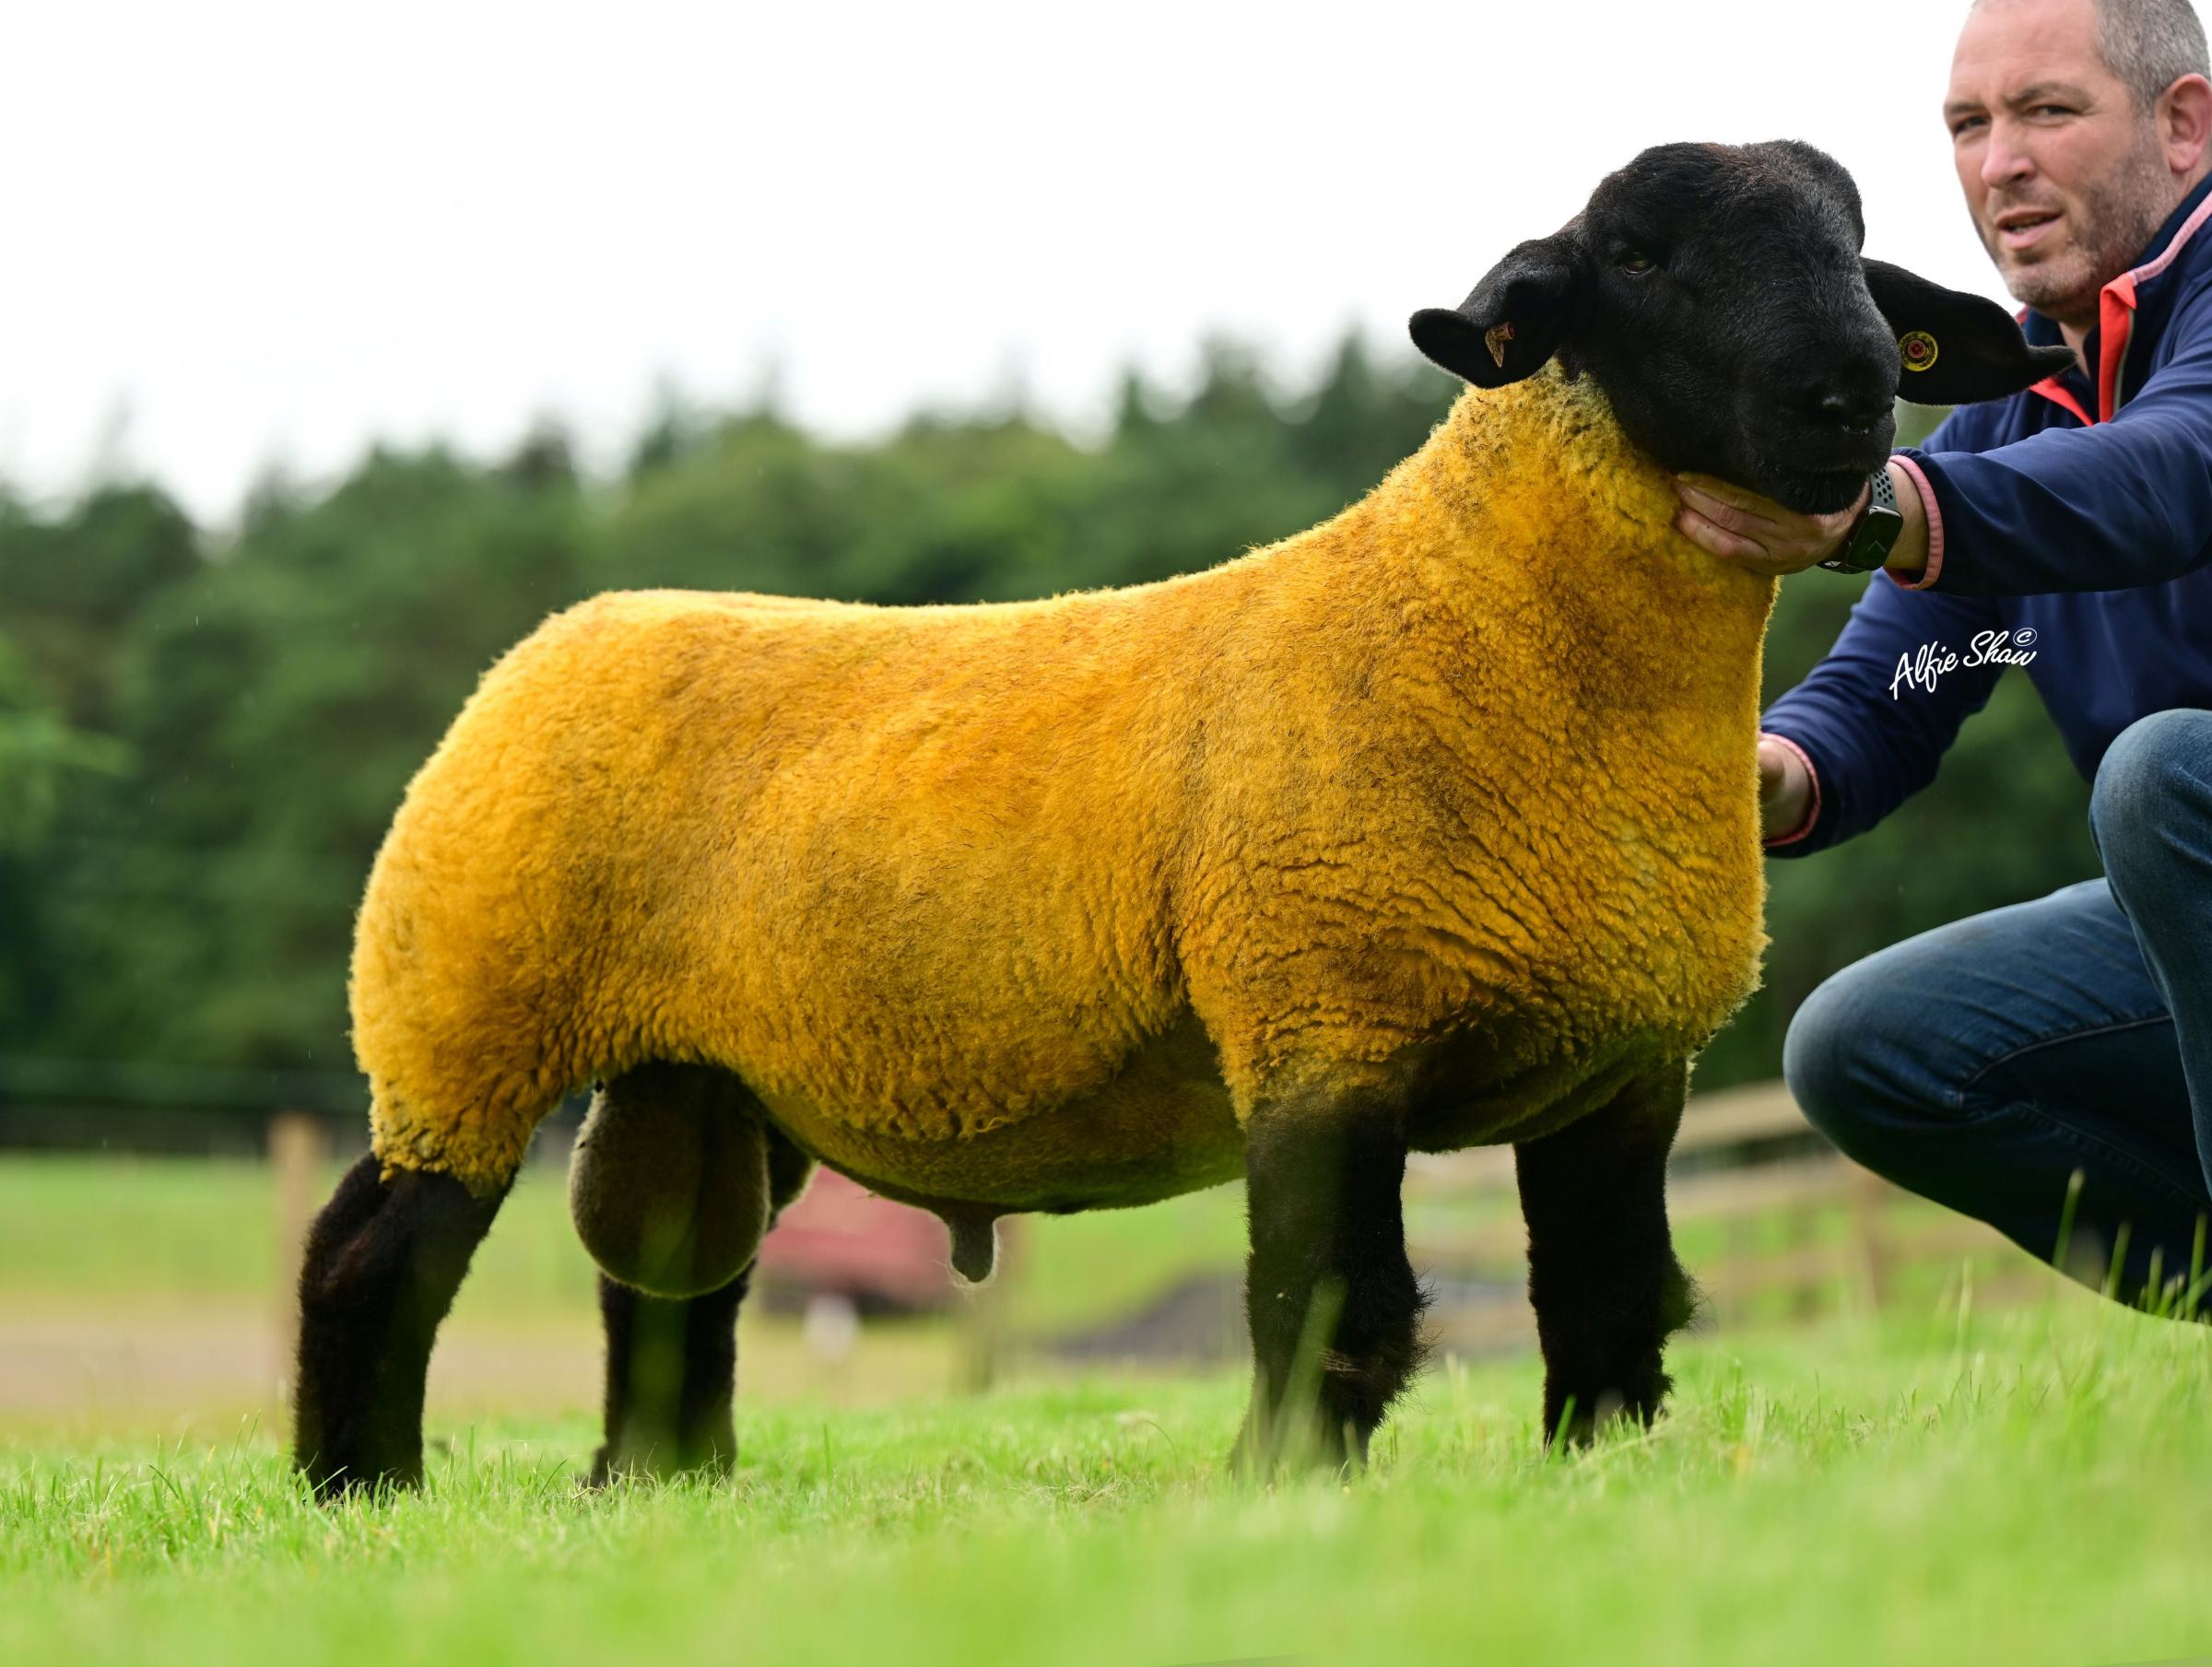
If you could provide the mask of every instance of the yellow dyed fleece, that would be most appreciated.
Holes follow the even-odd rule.
[[[1641,1069],[1693,1055],[1758,985],[1765,891],[1755,763],[1761,644],[1776,583],[1708,557],[1674,532],[1667,477],[1627,445],[1600,392],[1551,368],[1502,391],[1466,391],[1427,442],[1362,500],[1312,530],[1183,579],[1006,605],[882,607],[702,592],[611,593],[555,616],[496,663],[410,786],[373,868],[359,917],[350,989],[356,1051],[373,1086],[373,1145],[388,1167],[449,1171],[480,1192],[511,1178],[535,1125],[570,1086],[658,1059],[726,1066],[802,1148],[893,1195],[1022,1209],[1137,1202],[1238,1173],[1243,1120],[1268,1097],[1328,1100],[1450,1047],[1449,1091],[1427,1093],[1412,1144],[1430,1148],[1513,1138],[1577,1113]]]

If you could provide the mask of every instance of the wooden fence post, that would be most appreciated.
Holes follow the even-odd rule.
[[[971,1393],[983,1392],[996,1381],[1006,1365],[1008,1349],[1012,1287],[1025,1271],[1027,1227],[1018,1216],[1003,1216],[994,1224],[997,1239],[994,1272],[989,1279],[962,1292],[965,1307],[959,1327],[959,1371],[961,1390]]]
[[[1821,1304],[1820,1278],[1816,1267],[1818,1209],[1809,1207],[1785,1213],[1779,1225],[1783,1258],[1791,1265],[1786,1299],[1790,1318],[1800,1322],[1818,1316]]]
[[[1752,1304],[1756,1289],[1755,1277],[1757,1270],[1756,1223],[1747,1213],[1731,1211],[1723,1223],[1724,1250],[1721,1271],[1717,1320],[1724,1326],[1741,1323]]]
[[[324,1121],[310,1114],[287,1111],[273,1115],[267,1129],[267,1150],[273,1203],[276,1281],[272,1314],[279,1368],[277,1391],[280,1420],[288,1399],[289,1356],[298,1328],[298,1280],[306,1240],[330,1157],[331,1143]]]
[[[1878,1310],[1887,1300],[1889,1269],[1888,1250],[1882,1218],[1886,1185],[1876,1173],[1853,1164],[1849,1167],[1846,1184],[1849,1197],[1860,1282],[1869,1310]]]

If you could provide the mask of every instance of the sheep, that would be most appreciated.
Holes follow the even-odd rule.
[[[1424,445],[1358,503],[1301,534],[1169,581],[1007,605],[900,607],[668,590],[607,593],[555,616],[495,664],[409,787],[367,883],[348,986],[356,1051],[372,1088],[372,1146],[318,1218],[302,1268],[295,1460],[321,1494],[420,1480],[422,1386],[434,1333],[546,1111],[577,1083],[603,1083],[571,1184],[579,1229],[607,1274],[608,1426],[594,1474],[728,1460],[733,1320],[758,1239],[818,1162],[947,1218],[963,1270],[982,1273],[998,1215],[1135,1205],[1242,1176],[1248,1186],[1253,1391],[1235,1459],[1355,1463],[1419,1362],[1422,1293],[1406,1254],[1399,1196],[1407,1153],[1513,1144],[1544,1365],[1544,1438],[1586,1441],[1606,1417],[1653,1418],[1670,1386],[1662,1351],[1697,1301],[1669,1238],[1662,1178],[1695,1057],[1757,987],[1766,936],[1755,748],[1761,652],[1775,581],[1708,557],[1674,531],[1669,470],[1703,470],[1812,512],[1843,508],[1888,453],[1902,335],[1927,332],[1941,355],[1906,393],[1933,404],[1999,396],[2049,373],[2001,309],[1870,260],[1850,176],[1809,146],[1659,146],[1608,177],[1560,232],[1514,248],[1458,307],[1414,314],[1415,345],[1469,384]],[[665,1385],[629,1377],[627,1339],[650,1321],[684,1354]]]

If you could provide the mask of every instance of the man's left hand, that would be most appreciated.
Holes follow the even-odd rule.
[[[1743,487],[1702,475],[1686,474],[1676,476],[1676,489],[1683,503],[1674,521],[1675,528],[1711,554],[1759,574],[1779,577],[1808,569],[1837,552],[1865,505],[1871,488],[1865,488],[1850,507],[1828,515],[1801,515]]]

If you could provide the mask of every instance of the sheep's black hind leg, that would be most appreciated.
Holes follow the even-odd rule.
[[[604,1442],[595,1454],[589,1481],[602,1486],[622,1473],[669,1475],[690,1470],[726,1473],[737,1453],[734,1422],[736,1353],[735,1324],[751,1276],[750,1265],[721,1289],[689,1299],[658,1299],[601,1274],[599,1291],[606,1349]],[[771,1126],[767,1145],[770,1225],[803,1190],[813,1170],[811,1161]]]
[[[1688,1322],[1697,1304],[1696,1288],[1674,1254],[1665,1203],[1665,1173],[1687,1093],[1688,1063],[1678,1062],[1625,1089],[1600,1109],[1556,1133],[1516,1147],[1519,1189],[1529,1236],[1529,1285],[1546,1370],[1544,1414],[1547,1444],[1561,1434],[1572,1444],[1587,1443],[1600,1422],[1619,1414],[1649,1426],[1672,1383],[1662,1364],[1665,1339]]]
[[[1406,1255],[1400,1196],[1406,1150],[1401,1120],[1378,1110],[1288,1105],[1257,1109],[1246,1132],[1251,1246],[1246,1296],[1255,1364],[1253,1400],[1235,1458],[1245,1473],[1269,1469],[1279,1461],[1332,1464],[1364,1461],[1370,1438],[1421,1362],[1418,1319],[1425,1301]]]
[[[671,1474],[692,1469],[726,1472],[736,1453],[733,1412],[736,1356],[735,1321],[750,1276],[749,1268],[718,1291],[685,1300],[656,1299],[601,1274],[600,1303],[606,1341],[605,1440],[594,1458],[590,1481],[602,1485],[618,1473]]]
[[[322,1498],[358,1488],[418,1485],[422,1476],[422,1414],[429,1359],[436,1333],[502,1200],[479,1201],[452,1176],[402,1170],[385,1184],[378,1158],[370,1155],[350,1169],[311,1230],[299,1281],[300,1324],[295,1398],[295,1461]]]

